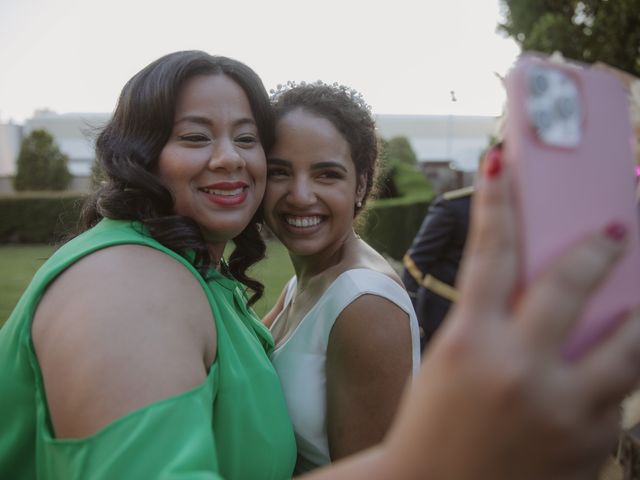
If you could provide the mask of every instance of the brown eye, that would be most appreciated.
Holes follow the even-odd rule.
[[[208,142],[210,139],[206,136],[202,134],[186,134],[188,135],[184,135],[178,136],[178,140],[192,143],[197,143]]]
[[[252,146],[258,143],[258,140],[256,136],[252,135],[242,135],[236,139],[236,142],[244,146]]]
[[[287,175],[288,173],[284,168],[274,167],[270,168],[268,168],[267,173],[268,177],[283,177]]]
[[[343,178],[342,174],[336,171],[324,171],[326,172],[322,172],[319,176],[319,178],[332,179],[338,179]]]

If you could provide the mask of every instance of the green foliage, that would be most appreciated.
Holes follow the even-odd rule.
[[[425,216],[433,194],[429,191],[401,198],[379,199],[369,205],[362,222],[362,226],[358,230],[366,241],[378,251],[398,260],[402,258],[411,244]]]
[[[83,197],[75,193],[61,192],[32,192],[8,196],[0,196],[0,243],[54,243],[59,241],[67,235],[75,230],[78,219]]]
[[[22,142],[17,162],[17,171],[14,181],[14,188],[18,191],[41,191],[52,190],[57,191],[66,189],[71,181],[71,175],[67,167],[68,157],[61,152],[50,134],[44,130],[33,130]]]
[[[54,251],[54,247],[42,245],[13,245],[9,246],[0,246],[0,280],[0,327],[6,321],[26,287],[37,270]]]
[[[422,172],[418,168],[417,158],[407,138],[402,135],[388,140],[381,139],[381,160],[379,169],[377,189],[379,198],[383,199],[400,197],[416,193],[420,195],[431,191],[431,185]]]
[[[42,245],[13,245],[9,246],[0,246],[0,271],[4,273],[0,278],[0,327],[7,318],[36,271],[54,251],[54,247]],[[276,302],[285,284],[294,273],[286,248],[279,242],[275,240],[268,240],[267,245],[266,259],[251,267],[250,274],[265,284],[265,294],[254,306],[255,312],[262,317],[269,311]]]
[[[417,157],[408,140],[405,136],[398,136],[383,142],[382,145],[383,156],[387,162],[393,163],[398,162],[404,163],[410,165],[417,165]]]
[[[265,260],[259,262],[252,266],[249,271],[249,275],[261,281],[265,286],[264,296],[252,307],[259,317],[266,315],[276,303],[282,290],[287,282],[295,273],[290,258],[286,249],[277,239],[270,239],[266,241],[267,247]]]
[[[378,191],[378,199],[370,203],[358,223],[358,230],[366,241],[378,251],[398,261],[403,257],[409,247],[423,220],[433,195],[431,184],[418,167],[417,158],[406,137],[395,137],[387,141],[382,140],[382,164],[377,187]]]
[[[399,197],[417,196],[428,197],[432,195],[432,188],[430,183],[423,173],[417,167],[403,163],[398,162],[393,164],[392,168],[394,184]]]
[[[640,0],[501,0],[506,16],[506,21],[498,28],[517,41],[524,50],[532,50],[548,53],[559,51],[566,57],[590,63],[600,61],[619,68],[640,77]]]
[[[417,195],[422,196],[431,194],[432,187],[429,181],[417,166],[411,165],[397,161],[388,162],[385,175],[380,177],[377,187],[377,197],[381,199],[393,198]]]

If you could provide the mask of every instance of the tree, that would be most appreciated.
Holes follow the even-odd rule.
[[[17,171],[14,181],[14,187],[17,191],[32,190],[66,190],[71,180],[71,175],[67,167],[68,157],[60,151],[53,138],[47,131],[41,129],[32,131],[22,142],[17,162]]]
[[[640,77],[640,0],[501,0],[505,13],[505,22],[499,25],[499,30],[514,38],[523,50],[532,50],[548,53],[559,51],[566,57],[590,63],[601,61]]]
[[[389,140],[381,139],[381,155],[382,159],[378,176],[377,193],[379,198],[395,198],[417,193],[431,192],[431,185],[419,168],[416,155],[406,137],[397,135]]]
[[[398,161],[410,165],[417,165],[417,158],[407,138],[403,136],[396,136],[383,143],[383,154],[388,162]]]

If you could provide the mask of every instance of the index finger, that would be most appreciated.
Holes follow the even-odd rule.
[[[515,204],[508,173],[502,160],[502,152],[500,147],[494,147],[487,153],[477,182],[473,200],[469,238],[462,265],[460,277],[461,307],[471,309],[475,314],[469,317],[478,318],[483,312],[493,319],[498,314],[506,314],[517,277],[517,228],[515,216]]]

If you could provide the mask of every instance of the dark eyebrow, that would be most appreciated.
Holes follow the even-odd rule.
[[[214,125],[210,118],[204,116],[194,115],[187,115],[180,118],[173,124],[175,125],[186,122],[193,123],[210,127]],[[233,126],[236,127],[241,126],[246,124],[255,125],[255,121],[251,118],[241,118],[233,122]]]
[[[348,173],[347,168],[337,162],[326,161],[328,162],[319,162],[312,165],[311,168],[313,170],[320,170],[328,168],[336,168],[343,171],[344,173]],[[292,161],[272,157],[267,159],[268,165],[274,165],[292,168]]]
[[[337,162],[333,162],[327,161],[329,162],[322,162],[316,163],[311,166],[312,170],[319,170],[329,168],[336,168],[343,171],[344,173],[348,173],[347,168],[341,164]]]
[[[291,168],[292,164],[292,162],[282,159],[278,158],[275,158],[271,157],[273,158],[268,158],[267,161],[268,166],[274,165],[286,167]]]

